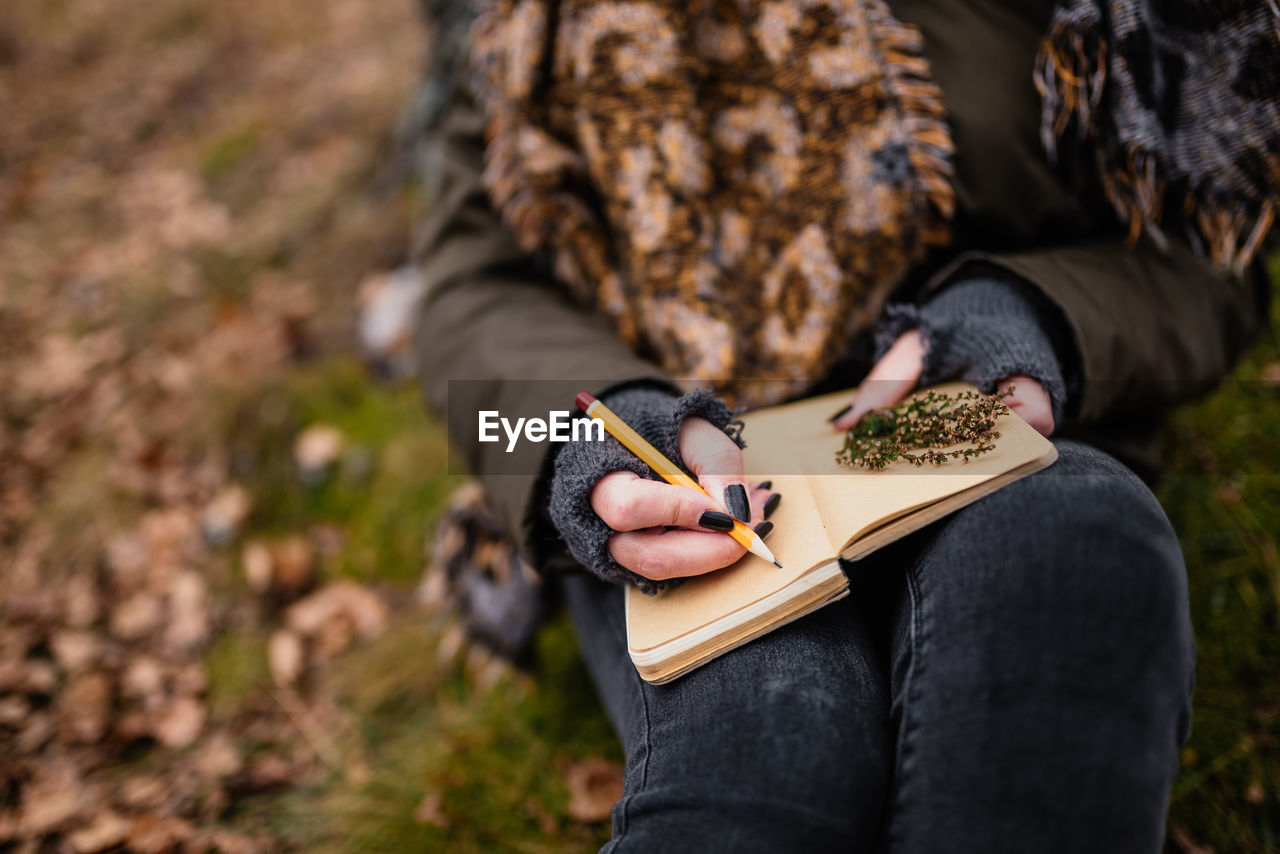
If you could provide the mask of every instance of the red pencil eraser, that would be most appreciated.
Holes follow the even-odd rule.
[[[596,398],[588,392],[584,391],[579,393],[575,396],[575,405],[585,413],[592,403],[596,402]]]

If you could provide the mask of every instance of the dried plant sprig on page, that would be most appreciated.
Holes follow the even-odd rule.
[[[952,459],[968,460],[994,449],[994,441],[1001,435],[995,428],[997,420],[1011,411],[1003,402],[1015,390],[1012,386],[995,396],[973,391],[965,391],[950,395],[931,391],[891,407],[871,410],[853,427],[847,431],[843,448],[835,453],[837,461],[848,466],[880,470],[901,459],[920,467],[926,463],[940,465]]]

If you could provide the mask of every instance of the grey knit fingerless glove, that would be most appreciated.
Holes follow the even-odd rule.
[[[590,491],[603,476],[613,471],[628,470],[644,477],[658,479],[649,467],[609,435],[602,441],[578,441],[565,444],[556,456],[550,488],[549,516],[573,558],[606,581],[631,583],[643,592],[652,594],[677,582],[647,579],[618,564],[609,553],[607,540],[615,532],[595,513],[590,504]],[[630,387],[604,395],[605,404],[672,461],[684,465],[678,447],[679,430],[687,417],[701,417],[720,428],[742,448],[741,422],[734,420],[732,411],[708,390],[695,390],[682,396],[652,387]]]
[[[1063,337],[1059,332],[1060,321],[1026,284],[996,274],[956,281],[923,306],[896,304],[887,307],[875,331],[877,362],[903,332],[919,327],[925,348],[924,367],[920,383],[925,386],[949,379],[961,379],[988,393],[994,392],[998,381],[1012,375],[1027,375],[1039,381],[1049,396],[1055,424],[1060,424],[1068,402],[1068,386],[1054,341]]]

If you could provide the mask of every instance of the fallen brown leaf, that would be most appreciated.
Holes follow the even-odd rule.
[[[86,786],[73,762],[66,758],[50,758],[37,765],[37,777],[25,788],[19,823],[19,832],[26,837],[38,836],[59,829],[72,819],[82,810],[93,806],[95,792]]]
[[[314,581],[315,569],[314,552],[308,540],[300,535],[290,535],[273,543],[271,549],[271,570],[269,588],[286,603],[292,601],[309,589]]]
[[[60,735],[68,741],[85,744],[97,742],[106,732],[110,717],[112,698],[112,686],[108,677],[102,672],[91,672],[72,678],[64,689],[57,697],[57,711]]]
[[[158,715],[153,728],[154,735],[161,744],[174,749],[179,749],[187,747],[194,743],[202,731],[207,715],[207,709],[203,703],[191,697],[179,697]]]
[[[113,636],[124,641],[139,640],[157,628],[163,619],[163,606],[160,598],[149,592],[138,592],[121,602],[112,609],[110,620],[110,629]]]
[[[100,596],[94,576],[88,573],[77,573],[67,580],[63,592],[63,618],[67,626],[78,629],[87,629],[98,619],[100,611]]]
[[[425,794],[422,800],[414,812],[414,819],[420,823],[446,829],[450,823],[442,808],[443,800],[442,794],[437,791],[432,791]]]
[[[464,630],[457,622],[450,624],[443,634],[437,644],[436,653],[437,662],[443,666],[449,666],[455,662],[466,646],[466,635]]]
[[[15,742],[15,746],[19,755],[29,755],[41,750],[52,737],[55,729],[51,716],[44,712],[34,712],[27,719]]]
[[[621,797],[623,789],[623,769],[619,764],[596,757],[577,762],[571,761],[565,763],[563,775],[571,797],[566,811],[572,819],[582,822],[596,822],[608,819],[613,806]]]
[[[194,696],[203,694],[208,687],[208,675],[203,665],[198,661],[193,661],[173,669],[170,675],[174,693],[178,695]]]
[[[134,819],[126,844],[129,850],[141,854],[165,854],[192,837],[195,832],[191,823],[183,819],[163,815],[159,813],[146,813]]]
[[[267,649],[269,668],[273,679],[277,685],[284,687],[293,685],[301,675],[305,665],[303,641],[296,633],[286,630],[278,630],[271,635]]]
[[[344,437],[338,429],[329,425],[313,425],[302,431],[296,438],[294,448],[294,456],[304,482],[317,483],[326,477],[340,456],[344,442]]]
[[[1170,840],[1185,854],[1216,854],[1216,850],[1208,846],[1202,846],[1196,842],[1186,828],[1179,826],[1173,826],[1170,835]]]
[[[164,688],[164,670],[158,661],[150,656],[143,655],[129,662],[120,675],[120,691],[122,696],[128,699],[144,699],[156,697]]]
[[[80,854],[94,854],[117,846],[127,838],[132,826],[131,822],[112,811],[107,810],[97,814],[89,824],[67,835],[66,841],[71,850]]]
[[[146,775],[128,778],[120,786],[118,795],[123,805],[135,810],[154,810],[164,799],[167,789],[166,781],[161,777],[156,775]]]
[[[222,779],[238,774],[243,769],[243,760],[239,751],[232,740],[224,732],[213,736],[201,746],[194,759],[193,766],[205,778]]]
[[[250,763],[243,782],[243,788],[249,792],[259,792],[288,785],[293,782],[295,775],[292,767],[287,758],[273,754],[254,758]]]
[[[21,689],[28,694],[43,696],[51,695],[58,686],[59,681],[56,669],[50,662],[37,659],[29,659],[25,664],[22,671],[23,676]]]
[[[213,849],[221,854],[266,854],[275,848],[271,840],[261,837],[250,836],[226,831],[216,831],[211,834],[209,841]]]
[[[201,514],[200,525],[205,538],[213,545],[225,545],[237,537],[250,512],[252,504],[251,497],[247,490],[235,483],[226,486],[206,505]]]
[[[31,710],[30,704],[22,697],[10,695],[0,698],[0,725],[16,728],[27,718]]]
[[[0,692],[7,692],[21,690],[26,684],[26,669],[23,662],[16,660],[0,660]]]
[[[56,631],[50,639],[49,645],[60,667],[67,673],[76,673],[89,667],[97,661],[102,652],[103,644],[100,638],[92,632],[72,630]]]
[[[263,540],[251,540],[245,544],[241,554],[241,562],[246,581],[251,591],[260,595],[266,593],[271,584],[273,572],[273,560],[270,548]]]
[[[375,593],[351,581],[344,580],[333,583],[291,606],[286,614],[286,624],[295,631],[306,636],[317,635],[326,624],[341,616],[349,620],[352,628],[360,637],[367,640],[377,636],[385,628],[389,613],[387,606]]]
[[[116,584],[125,587],[136,585],[143,580],[150,560],[147,545],[141,534],[135,531],[129,531],[117,535],[109,542],[106,552],[106,562]]]
[[[205,583],[200,573],[187,569],[175,575],[170,583],[168,595],[169,615],[163,638],[164,645],[169,651],[189,652],[204,644],[210,635],[209,615]]]
[[[327,661],[348,647],[355,640],[355,634],[351,619],[346,613],[339,611],[329,620],[324,623],[311,634],[311,650],[313,660],[319,662]]]

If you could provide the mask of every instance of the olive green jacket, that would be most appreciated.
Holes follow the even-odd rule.
[[[922,302],[968,260],[986,260],[1021,276],[1057,306],[1073,339],[1076,362],[1063,368],[1080,380],[1066,430],[1084,434],[1140,466],[1145,463],[1132,438],[1149,435],[1161,412],[1210,388],[1222,378],[1260,326],[1259,287],[1216,270],[1178,245],[1162,251],[1144,239],[1130,248],[1109,211],[1090,191],[1072,191],[1045,154],[1039,135],[1040,101],[1032,82],[1032,59],[1051,12],[1051,0],[890,0],[895,15],[922,28],[927,58],[947,100],[956,151],[954,161],[958,208],[952,250],[919,266],[901,291]],[[483,118],[462,93],[457,94],[439,128],[443,150],[441,184],[414,250],[429,285],[417,328],[417,347],[426,395],[432,407],[447,414],[452,437],[534,567],[560,570],[573,565],[543,521],[549,445],[524,442],[509,456],[502,445],[475,442],[477,409],[533,413],[565,408],[587,378],[598,393],[617,384],[641,379],[666,380],[662,372],[624,347],[603,321],[570,303],[555,282],[521,252],[491,206],[481,182]],[[859,375],[837,379],[851,386]]]

